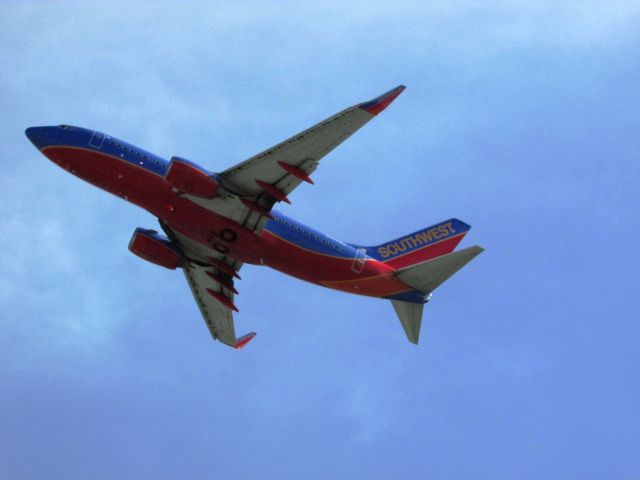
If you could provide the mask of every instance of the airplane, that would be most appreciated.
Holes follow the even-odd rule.
[[[191,161],[175,156],[168,161],[133,145],[99,131],[66,125],[27,128],[25,134],[40,152],[68,172],[106,191],[145,209],[157,218],[165,236],[152,229],[136,228],[129,243],[129,250],[143,259],[169,269],[182,269],[212,338],[240,350],[255,336],[255,332],[236,337],[233,315],[238,310],[234,302],[238,272],[244,263],[267,266],[311,283],[345,292],[390,300],[409,341],[418,344],[424,305],[438,286],[484,250],[479,245],[453,252],[471,227],[455,217],[376,246],[364,246],[339,241],[272,209],[279,202],[290,203],[289,194],[302,183],[314,184],[310,176],[322,158],[382,111],[406,89],[401,85],[384,94],[346,109],[276,145],[220,173],[215,173]]]

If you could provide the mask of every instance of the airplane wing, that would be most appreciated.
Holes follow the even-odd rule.
[[[183,266],[183,271],[207,326],[213,338],[238,350],[248,343],[256,334],[252,332],[237,338],[233,320],[233,310],[237,310],[233,304],[234,290],[233,286],[228,287],[221,284],[215,278],[222,274],[213,267],[199,265],[192,263],[186,262]]]
[[[283,201],[290,203],[288,196],[302,181],[313,183],[309,176],[317,167],[319,160],[340,144],[383,110],[404,90],[405,86],[399,86],[370,101],[361,103],[346,109],[308,129],[226,170],[219,175],[223,187],[213,199],[190,196],[190,200],[253,231],[258,231],[264,227],[270,216],[270,211],[276,202]]]
[[[303,181],[312,182],[309,176],[316,168],[321,159],[384,109],[404,90],[405,86],[399,86],[370,101],[355,105],[276,145],[221,173],[224,184],[235,191],[252,198],[243,202],[256,213],[267,213],[276,201],[288,201],[287,195]],[[260,212],[261,207],[265,212]]]
[[[186,256],[182,268],[190,288],[207,326],[213,338],[238,350],[248,343],[256,334],[252,332],[240,337],[236,337],[233,315],[233,311],[238,311],[233,302],[236,291],[233,278],[240,278],[237,272],[243,264],[230,259],[213,249],[198,243],[174,229],[166,222],[161,221],[160,225],[170,239],[180,247]]]

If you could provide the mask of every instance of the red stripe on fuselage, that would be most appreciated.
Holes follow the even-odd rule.
[[[421,248],[386,261],[383,263],[397,270],[409,266],[429,260],[439,256],[447,254],[453,251],[465,235],[467,232],[461,234]]]
[[[329,288],[362,295],[378,297],[383,297],[413,290],[403,283],[393,274],[394,270],[387,265],[374,259],[368,258],[360,272],[356,272],[352,269],[354,258],[339,257],[318,253],[286,240],[264,229],[260,235],[270,242],[269,253],[265,256],[264,263],[273,268],[306,281],[325,286]]]
[[[258,263],[264,246],[259,236],[234,221],[216,214],[196,204],[174,191],[164,180],[162,176],[141,166],[113,156],[82,148],[59,146],[45,147],[42,152],[50,159],[70,172],[94,185],[141,207],[168,223],[178,231],[201,243],[210,247],[216,244],[229,251],[233,258],[244,263]],[[218,235],[224,228],[234,230],[239,236],[232,244],[223,240]]]
[[[395,277],[391,265],[369,258],[359,273],[352,271],[353,258],[335,257],[308,250],[265,230],[258,235],[234,222],[196,204],[174,191],[159,174],[124,159],[85,148],[65,146],[49,146],[41,152],[57,164],[86,181],[143,208],[168,223],[177,231],[209,247],[217,244],[229,249],[228,255],[238,261],[245,263],[264,264],[295,277],[334,289],[370,296],[382,297],[412,290]],[[233,229],[239,235],[233,243],[226,242],[217,235],[224,228]]]

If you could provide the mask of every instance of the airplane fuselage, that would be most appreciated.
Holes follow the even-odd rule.
[[[424,301],[424,296],[399,280],[393,273],[394,267],[366,255],[362,250],[317,231],[274,210],[263,228],[256,233],[231,218],[217,214],[171,186],[164,180],[169,161],[135,146],[99,132],[76,127],[60,126],[56,127],[34,127],[28,130],[28,135],[45,156],[70,173],[96,186],[145,209],[162,221],[167,222],[174,230],[204,246],[211,247],[243,263],[265,265],[303,280],[346,292],[376,297],[398,298],[419,302]],[[234,235],[220,235],[224,231]]]

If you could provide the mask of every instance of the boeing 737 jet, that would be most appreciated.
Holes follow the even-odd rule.
[[[265,265],[308,282],[346,292],[390,300],[409,340],[418,344],[423,307],[437,287],[483,250],[476,246],[453,252],[471,226],[453,218],[376,246],[362,246],[337,240],[298,222],[273,209],[277,202],[291,203],[288,196],[302,183],[313,184],[311,175],[326,155],[388,106],[406,87],[399,86],[375,99],[350,107],[269,149],[217,174],[183,158],[173,157],[168,161],[133,145],[98,131],[66,125],[27,128],[26,136],[46,157],[75,176],[145,209],[158,218],[163,235],[152,229],[136,228],[129,244],[130,251],[148,261],[169,269],[181,268],[213,338],[239,350],[255,336],[254,331],[237,338],[233,316],[238,310],[234,302],[238,272],[244,263]]]

